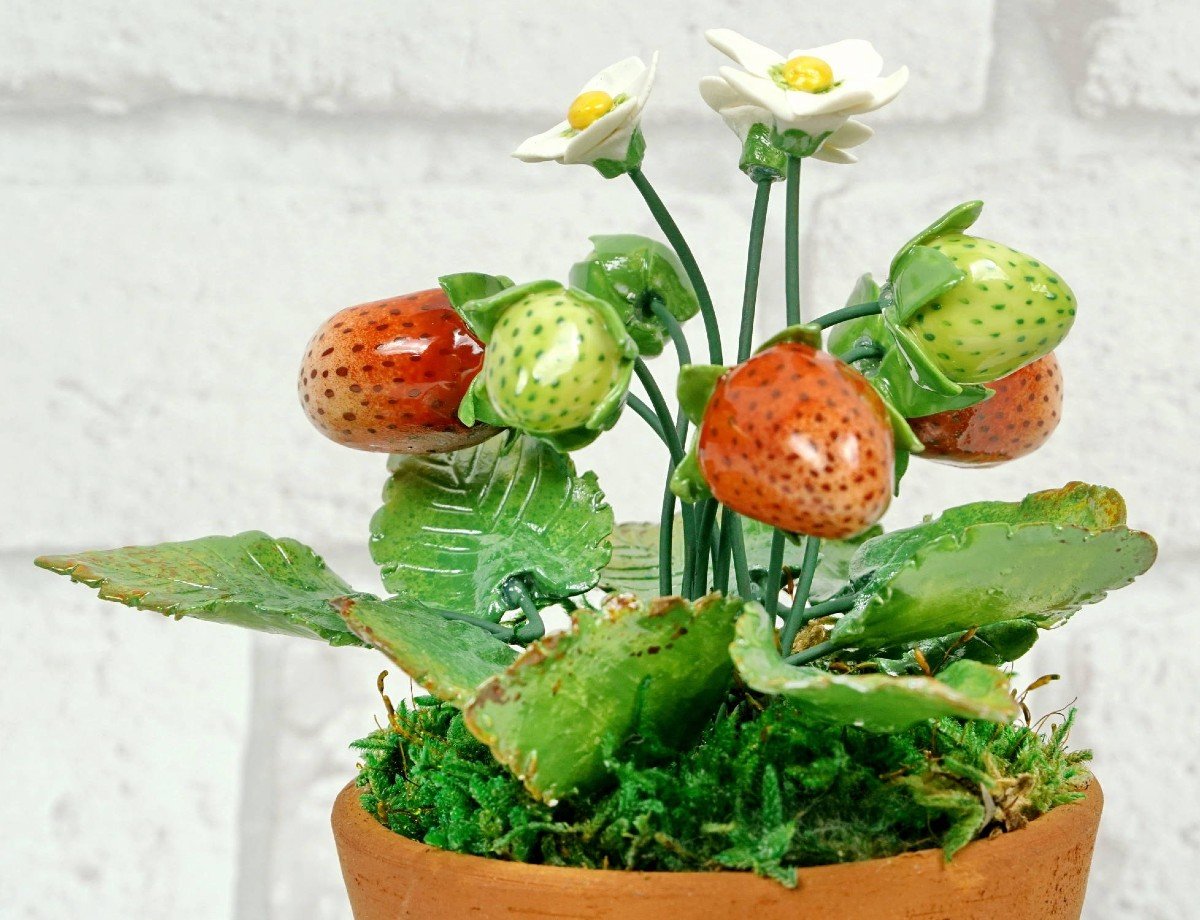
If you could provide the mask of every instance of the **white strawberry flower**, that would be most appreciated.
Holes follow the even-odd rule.
[[[586,82],[568,108],[567,118],[547,131],[527,139],[514,151],[513,156],[525,162],[555,161],[566,164],[593,164],[599,161],[624,162],[635,152],[640,163],[640,153],[633,150],[642,112],[653,84],[658,58],[656,51],[648,67],[639,57],[627,58],[603,70]]]
[[[785,57],[726,28],[706,31],[706,40],[741,66],[721,66],[718,77],[704,77],[701,82],[702,97],[744,141],[752,126],[763,123],[779,133],[800,132],[818,146],[806,153],[832,162],[853,163],[856,158],[845,150],[867,141],[874,132],[851,117],[875,110],[892,101],[909,79],[906,66],[882,78],[883,60],[867,40],[846,40],[806,50],[798,50]]]

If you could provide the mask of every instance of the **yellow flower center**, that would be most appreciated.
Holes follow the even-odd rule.
[[[590,91],[581,94],[573,101],[569,109],[567,119],[571,127],[577,131],[585,129],[614,108],[615,102],[614,98],[606,92],[600,91]]]
[[[827,62],[817,57],[800,55],[787,61],[780,68],[780,76],[787,87],[793,90],[812,93],[822,92],[831,88],[834,82],[832,69]]]

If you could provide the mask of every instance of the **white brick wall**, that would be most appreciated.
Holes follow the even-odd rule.
[[[1061,431],[1037,456],[993,471],[952,471],[915,463],[895,522],[962,500],[1012,496],[1077,477],[1117,485],[1129,498],[1133,522],[1158,535],[1165,551],[1156,573],[1043,642],[1021,673],[1062,672],[1063,680],[1037,697],[1046,710],[1079,695],[1083,710],[1077,741],[1094,746],[1109,798],[1087,918],[1180,918],[1191,907],[1187,871],[1200,857],[1200,817],[1192,804],[1198,731],[1189,659],[1200,632],[1186,599],[1200,588],[1200,483],[1189,422],[1198,413],[1192,260],[1200,245],[1200,73],[1192,49],[1200,11],[1191,1],[855,0],[820,7],[707,0],[527,3],[388,0],[217,3],[212,0],[12,0],[0,6],[0,352],[5,368],[3,484],[4,668],[0,669],[0,825],[8,834],[0,865],[0,916],[345,918],[325,810],[354,765],[345,743],[370,728],[379,658],[366,653],[245,635],[106,606],[28,566],[34,553],[259,527],[309,541],[366,588],[374,577],[362,543],[382,479],[382,457],[344,451],[316,436],[294,404],[293,367],[313,326],[339,306],[430,285],[439,271],[478,268],[521,276],[562,275],[594,232],[653,229],[633,188],[578,169],[531,168],[506,158],[514,143],[544,124],[582,80],[614,57],[662,48],[661,80],[647,115],[648,169],[703,261],[727,325],[735,323],[751,188],[734,168],[736,145],[693,88],[719,61],[699,37],[706,26],[731,25],[770,42],[813,43],[855,34],[873,39],[890,64],[909,63],[914,77],[853,169],[812,165],[804,175],[805,297],[811,307],[839,304],[857,272],[883,269],[896,244],[943,207],[976,195],[989,201],[979,230],[1037,253],[1072,281],[1083,309],[1063,353],[1069,399]],[[659,465],[634,461],[657,449],[641,427],[629,420],[582,456],[598,470],[621,517],[653,517]],[[763,310],[781,305],[779,226],[767,244]]]

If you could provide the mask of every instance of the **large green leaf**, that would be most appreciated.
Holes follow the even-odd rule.
[[[35,564],[98,589],[100,598],[181,618],[185,616],[274,633],[324,640],[333,645],[359,644],[327,602],[352,591],[312,550],[291,539],[275,539],[262,532],[252,531],[232,536],[213,536],[189,541],[40,557]]]
[[[732,668],[728,651],[741,602],[714,594],[693,605],[679,598],[660,599],[647,604],[627,598],[610,603],[602,613],[578,613],[570,632],[557,634],[528,648],[509,669],[482,686],[464,711],[468,727],[537,796],[549,802],[599,785],[607,775],[606,758],[613,749],[635,733],[678,745],[693,737],[713,713],[728,689]]]
[[[1023,619],[993,623],[976,630],[973,635],[965,631],[912,643],[909,647],[885,650],[870,660],[884,673],[893,675],[918,674],[924,671],[918,658],[918,652],[930,669],[936,673],[956,661],[965,659],[991,665],[1000,665],[1017,660],[1030,650],[1039,637],[1039,626]]]
[[[896,677],[878,674],[856,675],[836,674],[814,667],[796,667],[781,660],[772,618],[758,605],[750,605],[739,619],[731,654],[739,674],[749,687],[764,693],[786,696],[796,701],[815,717],[876,732],[897,732],[926,719],[949,716],[1005,722],[1013,719],[1018,709],[1008,690],[1008,676],[998,669],[972,661],[955,661],[937,677]]]
[[[839,647],[877,649],[1012,619],[1024,619],[1046,628],[1059,624],[1082,606],[1102,600],[1108,591],[1125,586],[1151,566],[1157,553],[1154,541],[1147,535],[1122,526],[1095,532],[1079,526],[1043,523],[1015,525],[997,522],[971,525],[923,544],[901,564],[881,566],[868,577],[856,606],[839,620],[829,636]]]
[[[382,569],[383,583],[403,602],[499,619],[508,607],[501,590],[508,579],[521,576],[535,599],[544,604],[583,593],[595,586],[611,552],[607,542],[614,520],[593,473],[577,474],[570,459],[538,440],[507,435],[449,455],[395,455],[388,461],[392,475],[384,490],[384,503],[371,520],[371,553]]]
[[[601,574],[600,585],[604,590],[630,592],[644,598],[652,598],[658,595],[658,547],[659,525],[650,523],[624,523],[617,525],[612,535],[612,558]],[[877,526],[850,541],[823,540],[810,596],[817,601],[845,588],[849,576],[850,560],[862,542],[878,534],[881,530]],[[764,574],[769,564],[773,532],[771,526],[743,517],[742,522],[748,565],[752,575]],[[674,526],[672,571],[675,591],[680,589],[684,557],[681,519],[677,517]],[[785,564],[798,571],[803,555],[803,546],[788,541],[785,545]]]
[[[440,699],[462,706],[472,697],[477,687],[514,661],[518,653],[510,646],[476,626],[460,621],[446,619],[434,610],[401,603],[394,599],[384,600],[368,595],[354,595],[335,600],[334,605],[350,630],[363,641],[381,651],[415,681]]]
[[[981,523],[1005,523],[1010,524],[1043,523],[1073,525],[1094,531],[1104,530],[1123,525],[1127,519],[1124,500],[1115,489],[1072,481],[1061,488],[1033,493],[1018,502],[982,501],[947,509],[941,515],[910,528],[893,531],[865,542],[854,557],[849,575],[856,580],[880,568],[893,571],[909,559],[923,546],[947,534],[961,533],[966,527]]]

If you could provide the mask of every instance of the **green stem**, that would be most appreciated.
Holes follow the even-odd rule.
[[[739,365],[749,357],[752,348],[757,297],[761,264],[761,259],[770,194],[773,182],[765,180],[757,184],[754,206],[751,222],[737,358]]]
[[[513,642],[515,638],[515,632],[511,627],[481,619],[475,616],[447,610],[439,610],[438,612],[443,618],[448,620],[469,623],[507,642]]]
[[[659,196],[639,168],[629,171],[629,176],[641,194],[659,226],[671,244],[680,260],[698,298],[707,336],[710,362],[714,364],[723,364],[722,348],[718,324],[710,293],[694,256],[680,230]]]
[[[657,383],[643,359],[638,358],[635,363],[635,372],[649,398],[661,427],[664,439],[671,453],[673,463],[677,464],[684,459],[684,451],[669,408]]]
[[[799,201],[801,158],[790,156],[787,164],[786,181],[785,250],[785,282],[786,316],[787,326],[798,325],[801,321],[799,273]]]
[[[807,536],[805,542],[805,550],[800,572],[797,579],[796,591],[791,612],[785,623],[782,639],[782,646],[786,653],[791,649],[794,639],[800,628],[810,594],[818,560],[821,541],[818,537]]]
[[[764,592],[764,606],[767,612],[773,616],[777,613],[778,609],[782,577],[782,569],[786,539],[783,531],[775,529],[773,533],[771,549]]]
[[[868,344],[853,347],[846,352],[838,356],[840,360],[847,364],[851,364],[859,360],[882,357],[884,353],[884,349],[877,344]]]
[[[705,501],[702,508],[697,539],[693,550],[696,560],[693,571],[690,597],[693,599],[707,593],[708,585],[708,568],[709,556],[718,507],[718,502],[711,498]]]
[[[663,443],[670,449],[670,444],[658,416],[652,408],[634,394],[628,394],[626,403],[648,424]]]
[[[861,317],[879,314],[882,310],[879,301],[872,301],[840,308],[816,318],[811,322],[823,330],[837,324]]]
[[[692,363],[690,348],[681,325],[674,315],[669,312],[660,299],[652,298],[650,305],[651,311],[665,326],[675,348],[681,366]]]
[[[731,524],[731,519],[736,513],[726,506],[722,510],[721,529],[714,572],[714,589],[724,594],[728,594],[728,590],[733,546],[732,540],[734,528]]]
[[[827,656],[838,650],[838,645],[832,641],[826,641],[797,653],[784,657],[785,663],[793,665],[803,665]]]
[[[517,603],[525,616],[527,622],[516,630],[515,636],[518,641],[526,643],[535,641],[545,636],[545,627],[538,608],[523,582],[518,579],[512,579],[505,585],[505,593],[510,603]]]
[[[732,529],[731,540],[732,554],[738,594],[746,600],[754,600],[753,586],[746,555],[740,515],[731,514],[728,525]]]
[[[660,518],[658,547],[659,559],[659,595],[665,597],[673,594],[673,530],[676,501],[676,497],[670,488],[670,479],[676,464],[671,463],[667,476],[667,486],[664,490]]]

